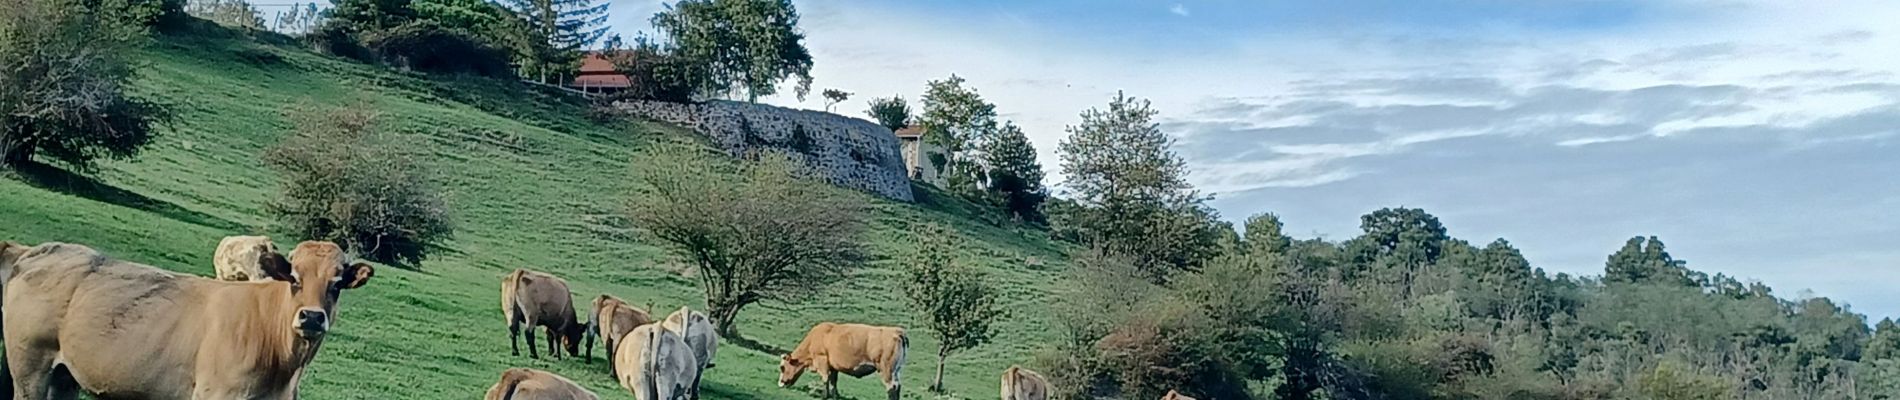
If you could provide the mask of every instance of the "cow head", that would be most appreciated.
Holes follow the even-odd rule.
[[[807,362],[802,361],[788,354],[781,357],[779,381],[780,388],[789,387],[795,384],[804,371],[809,366]]]
[[[582,342],[588,330],[588,325],[580,323],[573,323],[561,332],[561,340],[564,347],[570,356],[578,357],[582,357],[581,350]]]
[[[263,253],[260,257],[260,267],[265,274],[272,279],[288,283],[289,296],[295,309],[288,322],[299,337],[309,340],[318,340],[328,331],[341,290],[361,287],[374,275],[374,269],[366,263],[350,261],[338,245],[330,242],[306,241],[298,245],[292,252],[294,261],[274,252]]]

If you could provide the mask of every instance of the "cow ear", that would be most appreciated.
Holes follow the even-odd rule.
[[[345,267],[344,284],[343,288],[352,289],[358,288],[364,285],[374,274],[374,268],[367,263],[360,262]]]
[[[289,261],[282,254],[274,252],[262,252],[259,257],[259,266],[261,270],[268,278],[285,282],[295,282],[295,278],[292,272],[293,270]]]

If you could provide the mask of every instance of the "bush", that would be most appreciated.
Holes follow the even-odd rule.
[[[640,39],[633,49],[609,49],[609,58],[620,72],[629,77],[631,84],[629,90],[621,93],[620,98],[663,101],[684,103],[693,101],[699,88],[705,86],[712,76],[705,66],[696,64],[685,58],[674,55]]]
[[[164,122],[169,116],[158,104],[129,95],[126,90],[137,68],[131,59],[143,39],[144,27],[120,22],[136,9],[136,4],[122,1],[31,0],[0,3],[0,166],[19,166],[31,162],[35,156],[50,158],[82,171],[90,170],[98,158],[121,159],[132,157],[154,137],[156,125]]]
[[[364,33],[361,38],[362,44],[382,61],[394,66],[422,72],[477,75],[493,77],[512,77],[513,73],[510,63],[512,57],[507,50],[489,45],[483,40],[469,33],[447,28],[428,20],[418,20],[384,31],[375,31]]]
[[[298,237],[339,242],[356,253],[379,262],[417,264],[424,259],[428,248],[452,237],[453,227],[445,201],[438,188],[427,180],[427,171],[393,141],[384,139],[375,111],[361,105],[322,111],[300,106],[287,114],[295,126],[290,136],[264,153],[266,164],[281,175],[282,193],[267,208]]]

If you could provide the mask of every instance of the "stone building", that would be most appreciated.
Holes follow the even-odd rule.
[[[914,181],[925,182],[940,186],[944,184],[935,162],[930,159],[930,154],[942,154],[939,147],[923,140],[924,128],[918,125],[912,125],[893,132],[901,144],[903,157],[908,177]]]

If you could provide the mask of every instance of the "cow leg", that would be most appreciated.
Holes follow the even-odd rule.
[[[519,341],[521,328],[520,324],[511,320],[508,327],[510,335],[511,343],[512,355],[518,357],[520,353]],[[529,338],[532,348],[532,334],[530,331],[530,338]]]
[[[539,345],[536,340],[535,335],[535,330],[533,327],[529,327],[523,331],[525,331],[526,341],[529,345],[530,355],[531,359],[539,359],[538,353],[537,349]]]
[[[547,327],[544,332],[547,336],[548,352],[557,360],[563,359],[563,355],[559,346],[559,341],[562,336],[554,327]]]
[[[897,368],[892,365],[885,365],[880,368],[881,377],[887,390],[889,400],[897,400],[901,391],[901,382],[896,374]]]
[[[821,378],[824,383],[825,398],[829,399],[837,397],[837,391],[836,387],[837,383],[837,372],[828,368],[822,370]]]
[[[618,377],[617,370],[616,344],[614,338],[608,338],[603,341],[606,347],[606,362],[609,367],[610,375]]]
[[[14,398],[21,400],[40,400],[49,399],[55,366],[53,353],[24,348],[8,343],[10,348],[6,355],[8,368],[12,374]]]

